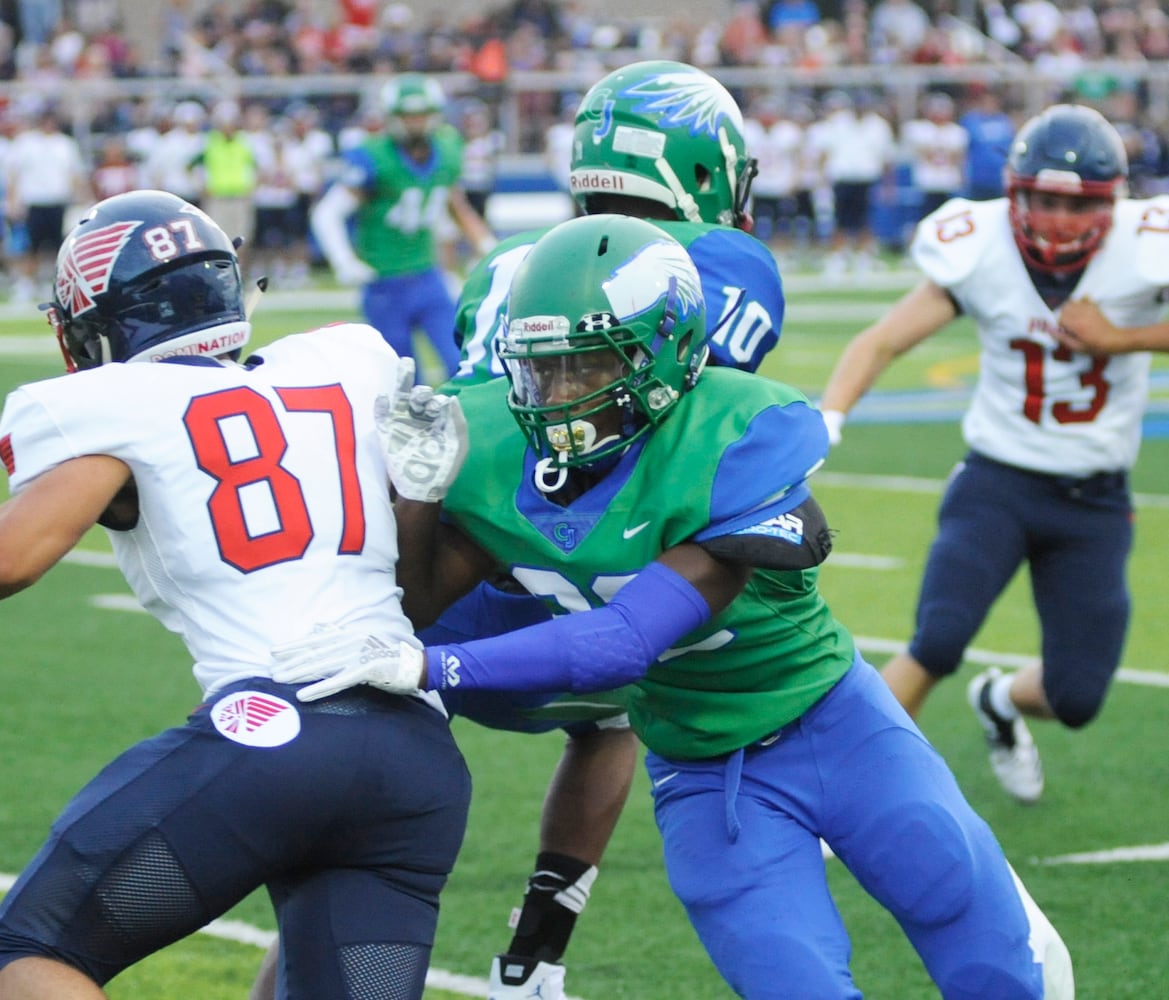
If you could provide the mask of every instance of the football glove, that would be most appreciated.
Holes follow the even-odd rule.
[[[393,694],[415,693],[421,684],[426,662],[424,651],[398,638],[383,638],[357,630],[329,624],[317,625],[308,636],[272,648],[273,667],[272,678],[280,684],[308,684],[297,692],[298,700],[308,702],[328,697],[353,686],[365,684]]]
[[[435,503],[442,500],[459,472],[467,452],[467,426],[457,397],[437,394],[428,385],[414,385],[414,360],[409,358],[401,358],[397,388],[393,399],[381,394],[375,401],[375,419],[390,479],[399,496],[412,500]]]
[[[833,410],[823,410],[821,415],[826,427],[830,446],[840,445],[842,438],[842,430],[846,417],[844,412]]]

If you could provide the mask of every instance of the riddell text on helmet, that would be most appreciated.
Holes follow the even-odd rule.
[[[624,177],[619,174],[605,172],[589,173],[577,171],[570,176],[570,186],[573,191],[624,190],[625,186]]]

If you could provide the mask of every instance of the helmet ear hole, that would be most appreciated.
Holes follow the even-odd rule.
[[[694,170],[695,185],[698,192],[702,193],[706,193],[710,191],[712,186],[712,176],[710,171],[702,164],[696,164]]]

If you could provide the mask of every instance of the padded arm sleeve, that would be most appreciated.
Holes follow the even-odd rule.
[[[539,691],[576,693],[612,689],[638,680],[663,652],[710,617],[710,609],[704,598],[684,577],[654,561],[623,587],[605,607],[568,615],[491,638],[427,648],[428,687],[432,690],[450,688]]]

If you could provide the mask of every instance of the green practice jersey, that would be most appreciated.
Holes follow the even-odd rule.
[[[431,137],[431,155],[426,163],[416,163],[387,135],[376,135],[345,155],[344,184],[364,193],[364,200],[357,210],[354,242],[357,254],[383,277],[418,273],[436,266],[436,254],[433,233],[437,223],[448,213],[447,192],[459,179],[462,167],[462,138],[453,127],[444,124]]]
[[[623,584],[667,549],[684,542],[733,532],[766,533],[783,525],[773,514],[777,498],[796,494],[826,447],[821,417],[796,390],[767,379],[729,369],[709,369],[662,424],[629,451],[602,481],[565,508],[551,502],[533,485],[534,458],[506,405],[506,380],[465,387],[460,394],[470,433],[469,458],[444,503],[448,516],[556,614],[588,610],[608,602]],[[633,726],[648,747],[669,758],[709,758],[743,747],[803,714],[850,668],[855,653],[852,637],[833,617],[816,586],[817,572],[755,570],[741,596],[653,663],[643,679],[622,691]]]

